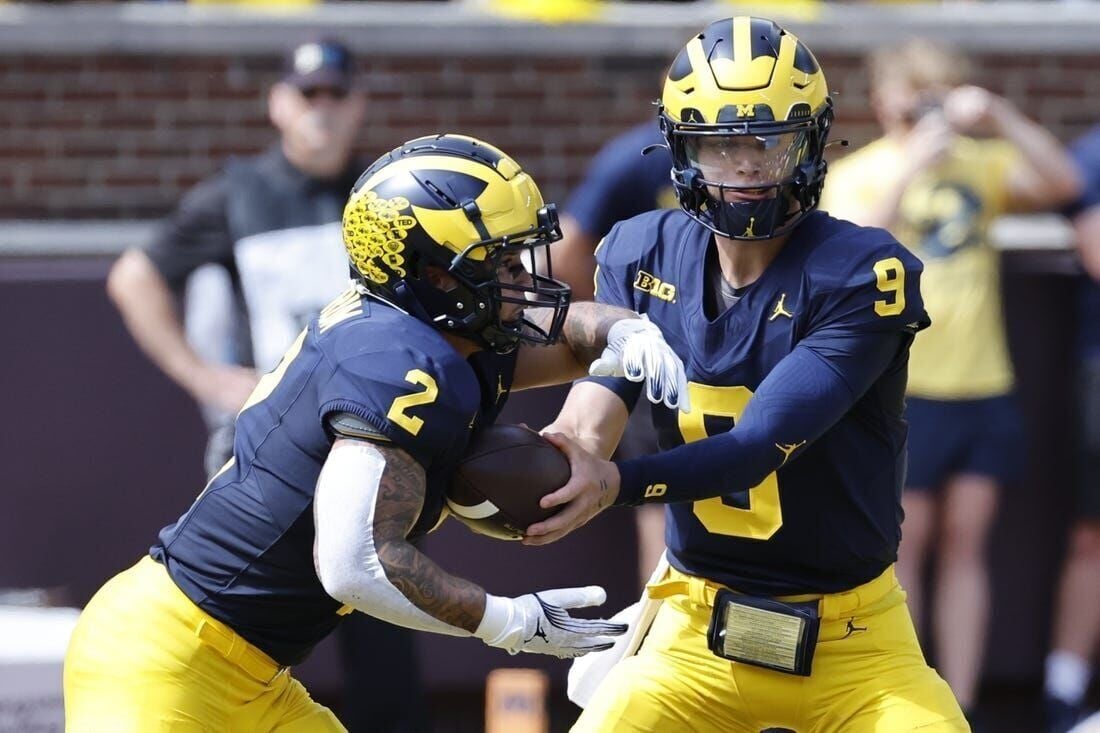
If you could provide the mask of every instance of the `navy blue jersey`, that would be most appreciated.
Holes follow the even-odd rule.
[[[420,536],[434,527],[441,517],[446,483],[472,432],[492,423],[506,400],[516,358],[479,351],[466,360],[432,328],[391,307],[350,290],[327,307],[301,334],[275,370],[263,378],[237,418],[234,457],[210,482],[188,511],[175,523],[162,530],[150,553],[167,567],[172,578],[190,599],[283,665],[297,664],[336,625],[341,604],[326,594],[316,574],[313,557],[314,527],[312,507],[316,481],[333,441],[327,418],[334,413],[351,413],[366,421],[386,440],[410,454],[425,469],[427,481],[424,508],[409,537]]]
[[[812,343],[821,368],[838,368],[820,354],[833,355],[840,364],[857,336],[895,344],[865,390],[852,396],[853,405],[809,444],[768,438],[778,469],[749,490],[668,505],[667,539],[671,562],[680,569],[750,593],[773,595],[839,591],[871,580],[895,560],[900,533],[900,493],[904,482],[906,429],[902,415],[909,341],[928,322],[918,288],[923,264],[882,229],[863,228],[816,211],[801,224],[759,279],[743,290],[740,300],[712,320],[706,316],[704,261],[713,241],[711,233],[678,210],[647,213],[615,226],[598,252],[597,299],[646,313],[685,362],[690,382],[692,412],[685,415],[661,407],[653,410],[662,450],[732,431],[761,382],[799,345]],[[617,379],[606,383],[630,401],[638,387]],[[658,496],[668,487],[656,483],[645,490]],[[805,400],[805,410],[824,409],[812,400]]]
[[[602,238],[616,222],[656,208],[678,208],[671,180],[672,160],[667,148],[656,148],[643,156],[642,151],[649,146],[666,144],[654,119],[636,126],[614,138],[603,147],[590,164],[582,181],[573,192],[563,209],[577,221],[584,232],[596,239]]]
[[[1100,205],[1100,125],[1093,128],[1073,144],[1071,151],[1082,175],[1084,186],[1082,194],[1066,211],[1068,215],[1073,216]],[[1097,316],[1100,312],[1100,284],[1086,276],[1081,282],[1079,288],[1079,347],[1082,358],[1090,360],[1100,359],[1100,320]]]

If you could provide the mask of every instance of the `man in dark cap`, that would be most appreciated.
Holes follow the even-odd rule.
[[[288,53],[282,77],[268,93],[268,116],[279,133],[279,141],[257,157],[231,159],[222,169],[193,188],[160,227],[148,247],[125,252],[108,275],[108,290],[140,348],[169,376],[192,395],[207,412],[232,416],[239,410],[261,374],[272,369],[304,323],[345,286],[348,274],[338,227],[344,201],[363,165],[352,156],[361,129],[366,104],[364,93],[355,86],[350,51],[338,41],[323,39],[300,44]],[[189,343],[176,302],[193,272],[205,265],[220,266],[229,277],[240,317],[229,331],[237,337],[231,347]],[[216,472],[232,453],[232,441],[213,427],[206,465],[208,475]],[[216,358],[200,354],[217,351]]]
[[[345,201],[365,163],[353,155],[364,122],[366,95],[355,79],[355,61],[347,46],[332,38],[316,38],[296,46],[287,53],[280,78],[268,92],[268,117],[279,134],[278,141],[258,156],[230,159],[220,171],[196,185],[164,221],[147,247],[125,252],[110,271],[107,288],[133,337],[152,361],[199,402],[210,428],[205,470],[212,476],[233,454],[233,421],[261,374],[271,370],[305,324],[348,283],[348,265],[339,227]],[[373,730],[418,730],[425,724],[411,633],[363,617],[344,625],[345,678],[356,691],[345,708],[346,726],[359,730],[356,720],[369,716]],[[393,685],[364,684],[355,671],[361,647],[386,656],[392,667],[384,679]],[[187,299],[188,330],[179,309],[185,287],[206,286]],[[190,277],[201,268],[201,278]]]

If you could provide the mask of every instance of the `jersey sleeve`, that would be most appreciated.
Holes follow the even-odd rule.
[[[647,501],[670,503],[703,499],[743,491],[758,485],[765,477],[802,453],[845,415],[887,369],[903,367],[912,337],[903,333],[875,332],[835,336],[813,335],[803,340],[764,378],[737,425],[732,430],[659,453],[616,462],[622,477],[616,503],[630,505]],[[658,483],[664,486],[662,493],[646,492],[646,487]]]
[[[459,360],[434,357],[409,347],[386,350],[367,349],[337,360],[319,395],[319,419],[331,426],[331,420],[353,415],[375,432],[367,438],[377,442],[389,442],[407,452],[427,470],[435,460],[459,439],[475,417],[477,386],[472,375],[462,375]],[[362,432],[369,433],[369,429],[361,425]]]
[[[188,192],[177,207],[159,226],[154,238],[147,248],[146,253],[169,286],[177,290],[182,289],[188,276],[200,266],[211,263],[221,264],[231,269],[233,265],[233,243],[227,220],[228,182],[224,173],[201,182]]]
[[[622,235],[630,226],[620,222],[601,240],[595,252],[597,262],[595,276],[595,301],[631,309],[636,309],[632,293],[633,272],[637,269],[637,265],[627,248],[627,242]]]
[[[858,235],[848,237],[841,243],[827,243],[808,264],[813,306],[808,328],[809,334],[846,336],[853,333],[878,332],[902,332],[915,333],[929,326],[930,320],[925,310],[920,289],[923,263],[883,229],[858,228]]]
[[[621,235],[631,229],[629,222],[617,224],[600,243],[596,250],[597,266],[595,276],[595,301],[635,310],[636,306],[632,293],[632,283],[637,264],[631,253],[625,247],[630,242]],[[641,392],[642,384],[631,382],[625,378],[603,377],[588,377],[583,380],[597,383],[616,393],[626,405],[628,410],[632,410]]]

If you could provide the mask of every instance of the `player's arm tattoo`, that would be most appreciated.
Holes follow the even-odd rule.
[[[437,619],[471,632],[476,630],[484,614],[485,591],[475,584],[447,573],[407,541],[407,535],[421,513],[425,492],[425,475],[421,466],[403,450],[385,450],[386,464],[381,481],[374,519],[374,536],[377,555],[390,583],[416,606]]]
[[[606,346],[608,330],[617,321],[629,318],[638,318],[637,313],[620,307],[594,302],[579,302],[571,305],[563,327],[563,336],[579,363],[588,364],[597,359]]]

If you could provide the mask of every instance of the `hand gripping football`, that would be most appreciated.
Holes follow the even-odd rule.
[[[521,540],[525,528],[554,514],[558,508],[547,510],[538,505],[543,496],[564,486],[571,476],[570,465],[565,455],[534,431],[524,426],[503,424],[491,426],[476,435],[454,471],[446,497],[450,512],[475,531],[498,539]]]

